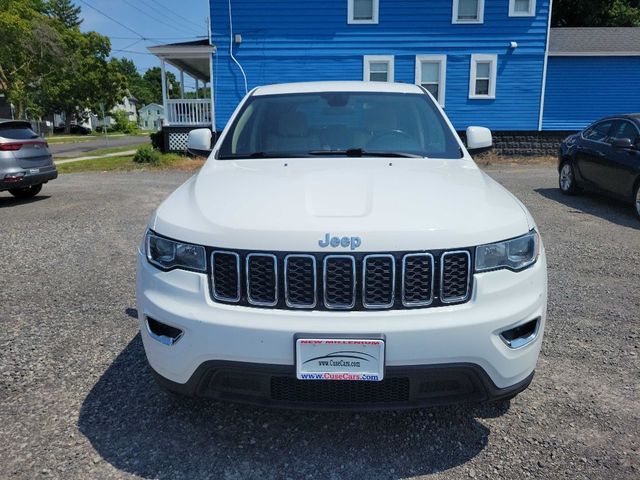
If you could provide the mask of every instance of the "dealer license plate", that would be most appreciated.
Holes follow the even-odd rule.
[[[384,356],[385,344],[383,340],[375,339],[318,339],[302,338],[296,340],[296,371],[298,380],[336,380],[359,381],[382,381],[384,374]]]

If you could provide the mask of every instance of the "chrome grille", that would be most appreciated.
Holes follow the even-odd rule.
[[[350,256],[334,255],[330,255],[324,258],[323,278],[324,276],[324,302],[326,307],[330,309],[350,309],[354,308],[356,300],[356,263],[354,257]]]
[[[229,251],[210,249],[211,295],[215,301],[252,307],[287,309],[330,310],[374,310],[434,307],[466,302],[471,297],[473,256],[469,250],[414,252],[335,254]]]
[[[363,265],[363,281],[362,300],[365,308],[389,308],[393,306],[395,297],[395,258],[391,255],[369,255],[364,258]]]
[[[420,253],[416,254],[408,254],[403,257],[402,280],[402,299],[403,305],[408,307],[427,306],[431,304],[433,300],[434,288],[434,259],[432,255],[427,253]]]
[[[236,252],[217,251],[212,253],[211,257],[212,269],[212,285],[214,298],[218,300],[234,302],[240,301],[241,296],[240,291],[240,265],[239,256]]]
[[[469,276],[471,261],[468,251],[456,251],[454,252],[447,252],[442,255],[441,278],[441,301],[444,303],[450,303],[463,301],[467,300],[469,293]]]
[[[253,253],[246,256],[246,262],[247,299],[250,304],[258,306],[276,306],[278,298],[277,273],[277,258],[271,254],[263,254]]]
[[[285,297],[286,303],[289,308],[315,308],[317,301],[317,287],[316,260],[314,256],[310,255],[297,255],[294,254],[285,256],[285,276]]]

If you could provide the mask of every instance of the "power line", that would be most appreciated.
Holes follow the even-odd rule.
[[[183,20],[195,26],[200,29],[203,25],[199,25],[195,22],[181,15],[173,10],[163,2],[156,0],[157,3],[162,4],[163,4],[164,9],[174,16]],[[143,3],[144,3],[148,6],[153,9],[157,8],[157,5],[150,5],[147,0],[138,0]]]
[[[106,18],[110,20],[136,35],[143,40],[147,40],[147,38],[140,34],[136,31],[124,24],[98,9],[89,3],[85,0],[78,0],[82,3],[102,15]]]
[[[185,32],[191,33],[191,30],[187,30],[187,28],[177,25],[172,24],[164,20],[159,16],[154,13],[151,13],[151,11],[146,11],[143,9],[132,3],[127,0],[122,0],[122,2],[126,4],[140,12],[145,15],[149,16],[158,22],[162,24],[171,28]]]

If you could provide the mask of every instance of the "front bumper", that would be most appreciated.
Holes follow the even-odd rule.
[[[39,167],[40,172],[32,174],[28,171],[20,170],[17,172],[6,173],[7,174],[14,175],[17,173],[24,173],[24,176],[20,177],[20,179],[16,181],[5,181],[5,173],[0,173],[0,191],[23,188],[44,183],[57,178],[58,174],[57,170],[54,165],[50,167]]]
[[[166,389],[182,395],[208,397],[218,400],[239,402],[262,406],[296,409],[331,410],[353,410],[404,409],[465,402],[495,401],[511,398],[527,388],[534,376],[533,372],[523,380],[514,385],[504,388],[496,387],[484,370],[476,365],[468,364],[429,365],[405,367],[387,367],[385,379],[380,382],[300,381],[296,379],[295,368],[291,366],[242,363],[238,362],[208,361],[199,366],[187,383],[182,384],[170,381],[154,371],[154,375],[159,384]]]
[[[541,345],[546,316],[547,290],[546,262],[544,250],[535,265],[519,273],[503,270],[474,275],[473,297],[463,305],[407,310],[342,312],[271,310],[218,304],[210,299],[207,275],[179,270],[161,272],[149,264],[141,253],[138,257],[137,295],[141,334],[150,365],[171,389],[217,397],[216,388],[202,387],[231,365],[242,367],[249,379],[255,365],[268,369],[257,382],[265,382],[264,378],[294,377],[294,336],[299,333],[321,336],[342,334],[367,338],[382,334],[385,338],[385,379],[402,378],[428,378],[434,368],[452,378],[467,378],[459,384],[474,385],[470,400],[499,398],[528,385],[534,371]],[[535,340],[520,349],[509,348],[498,335],[503,331],[538,318],[540,322]],[[147,316],[183,331],[182,337],[171,346],[152,338],[147,328]],[[273,403],[271,387],[256,390],[259,403]],[[400,402],[409,405],[420,402],[412,396]],[[412,381],[410,389],[417,388],[423,381]],[[447,404],[457,395],[442,397]],[[419,371],[413,376],[405,374],[407,370]],[[238,395],[221,392],[223,397]]]

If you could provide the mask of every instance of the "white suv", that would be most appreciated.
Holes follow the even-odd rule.
[[[547,285],[545,252],[533,219],[525,207],[511,194],[478,168],[442,110],[427,91],[415,85],[354,82],[332,82],[265,86],[251,91],[237,108],[201,171],[176,190],[152,215],[138,257],[137,296],[141,333],[148,359],[161,385],[178,392],[221,399],[298,408],[406,408],[443,403],[507,399],[525,389],[532,379],[541,344],[546,315]],[[471,126],[467,131],[467,146],[471,151],[492,146],[489,130]],[[211,131],[199,130],[190,133],[190,149],[210,151]]]

